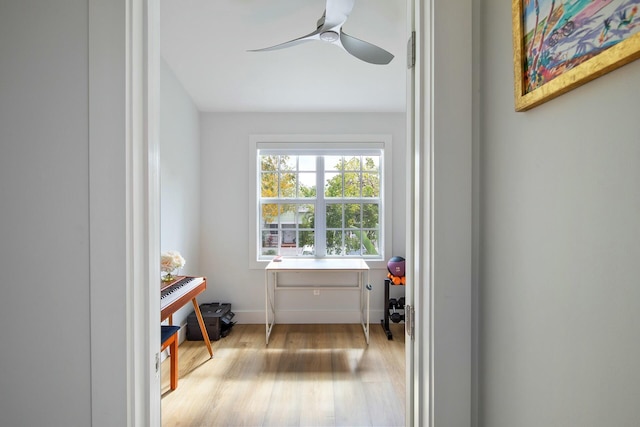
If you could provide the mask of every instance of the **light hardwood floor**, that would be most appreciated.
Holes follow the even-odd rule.
[[[169,387],[169,359],[162,364],[162,425],[166,427],[185,426],[404,426],[405,398],[405,366],[403,324],[392,324],[393,340],[388,340],[380,324],[371,323],[370,343],[367,347],[360,324],[332,325],[325,324],[293,325],[275,325],[268,346],[265,346],[265,325],[235,325],[229,336],[213,342],[214,356],[211,360],[202,341],[185,341],[179,348],[179,381],[177,390],[171,391]]]

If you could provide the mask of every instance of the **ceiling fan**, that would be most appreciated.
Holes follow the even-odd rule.
[[[317,29],[311,33],[302,37],[270,47],[253,50],[249,52],[269,51],[281,49],[312,41],[323,41],[337,46],[359,59],[368,63],[382,65],[389,64],[394,57],[394,55],[379,47],[351,36],[343,32],[342,28],[353,8],[355,0],[327,0],[325,11],[322,16],[317,22]]]

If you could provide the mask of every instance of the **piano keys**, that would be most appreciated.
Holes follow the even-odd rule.
[[[199,307],[196,297],[206,289],[206,277],[201,277],[179,276],[174,281],[167,283],[163,283],[161,287],[161,296],[160,300],[161,312],[161,322],[169,317],[169,323],[172,323],[171,315],[190,301],[192,302],[204,340],[210,355],[213,356],[213,353],[208,335]]]
[[[175,312],[206,289],[206,280],[202,277],[180,277],[161,288],[161,319],[163,320]]]

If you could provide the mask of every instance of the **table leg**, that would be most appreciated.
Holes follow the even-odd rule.
[[[265,270],[265,329],[265,337],[266,345],[268,345],[269,341],[270,334],[275,323],[275,302],[271,300],[271,297],[269,293],[269,273]],[[276,273],[274,273],[274,293],[273,297],[275,301],[275,298],[275,287]],[[270,310],[272,314],[272,321],[270,324],[269,318],[269,314]]]
[[[358,275],[359,284],[361,293],[360,294],[360,301],[361,323],[365,337],[366,343],[369,344],[369,337],[370,319],[369,315],[370,303],[370,296],[369,291],[371,290],[368,281],[368,272],[365,281],[365,276],[363,272],[359,272]]]
[[[366,289],[367,307],[367,326],[366,341],[368,345],[369,343],[370,327],[370,297],[371,287],[369,283],[369,273],[367,272],[366,276],[367,276],[365,285]]]
[[[194,309],[200,328],[204,341],[207,347],[209,353],[212,358],[213,356],[213,352],[208,334],[206,327],[204,323],[198,303],[196,298],[192,298],[192,302]]]

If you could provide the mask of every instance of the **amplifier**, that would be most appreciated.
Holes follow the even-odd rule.
[[[234,314],[231,310],[231,303],[209,303],[199,305],[205,326],[210,340],[215,341],[223,337],[227,336],[235,322],[232,321]],[[195,312],[192,312],[187,318],[187,340],[203,340],[203,338]]]

